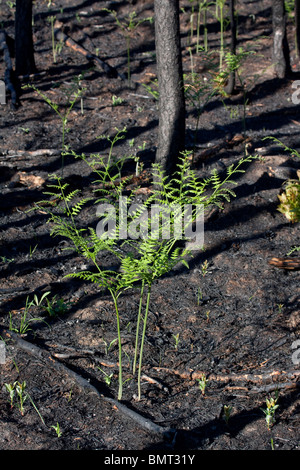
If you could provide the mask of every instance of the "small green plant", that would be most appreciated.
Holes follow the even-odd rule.
[[[202,395],[205,395],[205,392],[207,383],[207,379],[204,373],[203,373],[199,379],[197,379],[200,391],[201,391]]]
[[[300,221],[300,171],[297,172],[298,180],[294,179],[290,179],[285,183],[283,187],[284,189],[282,193],[278,195],[278,200],[279,198],[280,203],[278,207],[278,211],[285,215],[288,220],[293,223]]]
[[[112,379],[113,375],[113,373],[109,374],[108,374],[99,367],[97,368],[102,372],[104,376],[104,380],[107,385],[110,386],[111,384]]]
[[[17,395],[19,399],[18,404],[19,409],[21,413],[21,415],[24,415],[24,404],[28,396],[28,395],[25,391],[26,387],[26,383],[24,380],[22,383],[18,382],[16,382],[15,386],[15,390]]]
[[[92,227],[79,228],[77,221],[85,205],[90,199],[81,199],[77,190],[69,191],[67,184],[62,182],[59,176],[53,175],[54,183],[49,186],[50,190],[46,194],[57,201],[56,206],[47,207],[52,236],[61,236],[69,239],[75,251],[89,261],[94,269],[68,274],[67,277],[78,278],[95,283],[101,289],[106,289],[110,294],[114,306],[118,343],[119,380],[118,399],[122,399],[123,381],[123,372],[122,325],[119,310],[119,297],[131,288],[137,290],[139,298],[132,370],[134,376],[137,370],[138,399],[141,397],[141,378],[145,338],[153,284],[181,262],[188,268],[187,257],[191,255],[188,245],[178,246],[178,235],[176,231],[179,208],[181,214],[187,204],[192,208],[189,222],[195,221],[198,215],[197,206],[201,205],[203,210],[212,205],[220,205],[224,199],[229,201],[236,193],[228,186],[233,184],[232,175],[245,171],[240,168],[246,162],[250,162],[254,157],[247,156],[228,168],[226,176],[223,180],[217,172],[213,172],[212,176],[203,181],[198,178],[190,166],[190,154],[187,152],[182,155],[176,173],[169,179],[158,164],[153,164],[153,172],[155,176],[155,184],[149,193],[149,197],[139,205],[135,204],[136,188],[128,192],[127,187],[126,208],[121,204],[127,179],[120,178],[116,185],[116,174],[111,173],[110,154],[106,164],[100,156],[73,155],[87,163],[95,174],[97,188],[94,202],[101,208],[109,203],[108,213],[96,211],[99,217],[106,215],[98,224],[96,229]],[[165,222],[164,217],[158,229],[146,235],[154,220],[146,216],[158,202],[170,217]],[[103,252],[108,252],[115,258],[119,269],[104,268],[100,257]],[[169,236],[163,237],[167,222],[170,229]],[[123,211],[129,207],[125,224]]]
[[[282,313],[284,306],[285,305],[280,303],[278,304],[277,305],[279,315],[280,314]]]
[[[204,40],[204,51],[207,52],[208,50],[208,37],[207,16],[209,7],[213,4],[212,2],[208,3],[207,0],[203,1],[199,0],[198,10],[197,29],[197,52],[199,52],[200,48],[200,33],[201,15],[202,11],[203,13],[203,20]]]
[[[56,16],[52,15],[48,18],[48,20],[51,25],[51,32],[52,46],[53,62],[56,63],[56,53],[55,40],[54,27],[54,23],[56,19]]]
[[[226,424],[227,425],[228,425],[229,419],[231,415],[232,411],[232,406],[230,405],[224,405],[223,410],[223,418]]]
[[[300,251],[300,246],[293,246],[289,251],[287,254],[287,256],[291,256],[289,255],[295,252]]]
[[[137,153],[133,158],[136,164],[135,175],[138,176],[143,169],[143,164],[140,160],[140,157]],[[143,144],[138,146],[138,149],[141,151],[145,150],[146,144],[145,140],[143,143]],[[134,142],[132,142],[132,146],[134,143]],[[134,141],[134,139],[132,140]]]
[[[192,162],[194,159],[195,151],[197,143],[198,132],[200,120],[202,114],[206,106],[213,96],[217,93],[217,89],[211,86],[211,82],[205,77],[200,74],[191,72],[193,73],[184,74],[184,91],[186,102],[191,105],[194,109],[196,113],[196,124],[194,132],[194,138],[192,154]]]
[[[294,27],[296,26],[296,22],[295,5],[295,0],[285,0],[284,2],[285,12],[289,20],[293,22]],[[297,58],[299,58],[298,42],[297,40],[296,31],[296,27],[295,29],[294,38],[294,42]]]
[[[220,49],[219,58],[220,56],[219,65],[219,70],[221,71],[223,66],[224,50],[224,31],[226,27],[227,20],[224,17],[224,10],[226,1],[224,0],[216,0],[216,15],[215,13],[216,18],[219,22],[220,26]]]
[[[180,334],[178,332],[176,335],[172,335],[175,342],[175,349],[177,352],[179,344],[180,340],[179,338]]]
[[[102,166],[103,170],[101,177],[103,183],[111,178],[109,174],[111,169],[114,170],[118,167],[118,177],[120,177],[120,172],[122,167],[125,160],[120,159],[118,164],[117,162],[112,163],[113,157],[113,152],[115,144],[118,142],[125,139],[127,130],[125,126],[121,129],[115,128],[116,132],[114,136],[107,135],[103,134],[97,137],[97,139],[106,139],[110,144],[110,148],[108,157],[107,162],[104,163],[103,158],[100,158],[96,163],[96,157],[90,166],[94,166],[92,167],[98,166]],[[130,157],[126,157],[126,161]],[[76,154],[73,155],[76,156]]]
[[[280,203],[278,207],[278,211],[284,214],[289,221],[293,223],[300,221],[300,172],[298,169],[297,174],[298,179],[289,179],[285,182],[283,186],[283,190],[282,194],[279,194],[278,197]],[[273,137],[267,136],[263,140],[269,139],[276,143],[286,151],[300,159],[300,154],[298,151],[287,146],[281,141],[278,139]],[[292,251],[297,251],[300,249],[299,247],[295,247]]]
[[[207,0],[202,1],[200,0],[189,0],[191,5],[190,22],[190,38],[189,42],[191,46],[194,42],[194,32],[195,28],[194,23],[195,16],[197,16],[196,33],[196,51],[199,52],[200,48],[200,37],[201,17],[203,13],[203,15],[204,42],[205,51],[206,53],[208,49],[207,32],[207,13],[210,6],[214,4],[214,2],[210,2],[209,4]],[[197,13],[195,6],[195,2],[199,8]],[[185,12],[184,8],[181,8],[182,11]]]
[[[72,398],[73,390],[71,389],[70,391],[65,394],[65,398],[66,397],[68,402],[71,402]]]
[[[81,74],[74,78],[71,86],[67,89],[63,90],[64,94],[66,97],[66,104],[63,108],[63,110],[61,110],[58,104],[53,101],[44,93],[35,86],[31,84],[29,85],[24,85],[23,88],[30,88],[34,90],[51,108],[58,116],[61,122],[62,128],[62,174],[63,176],[64,160],[64,154],[67,150],[66,142],[66,135],[69,130],[67,126],[69,116],[78,98],[81,98],[83,93],[85,89],[81,87],[81,82],[83,75]]]
[[[30,395],[26,389],[26,381],[21,382],[17,381],[16,381],[12,384],[6,383],[4,384],[9,394],[11,408],[13,408],[14,404],[14,399],[16,395],[18,399],[17,405],[19,409],[22,416],[24,415],[24,404],[27,399],[28,398],[37,413],[41,420],[44,425],[45,423],[39,411]]]
[[[6,383],[4,384],[7,391],[8,391],[10,400],[10,405],[12,409],[14,405],[15,387],[17,382],[12,383],[14,384]]]
[[[270,440],[271,450],[275,450],[274,445],[274,441],[272,437],[271,438]]]
[[[198,287],[197,290],[197,304],[199,307],[201,300],[202,302],[203,294],[203,293],[200,287]]]
[[[43,302],[48,295],[52,292],[48,291],[44,293],[43,293],[40,299],[38,298],[37,294],[34,294],[33,300],[33,304],[37,307],[42,307]]]
[[[205,260],[203,264],[202,262],[201,268],[201,272],[203,277],[205,277],[206,273],[207,275],[209,265],[208,260]]]
[[[64,299],[58,299],[56,295],[50,300],[47,298],[45,299],[47,304],[42,307],[50,317],[55,317],[62,314],[65,314],[69,307],[69,305],[65,303]]]
[[[58,438],[62,436],[62,432],[60,428],[58,421],[56,425],[52,425],[51,428],[53,428],[55,431]]]
[[[10,258],[10,259],[4,256],[1,256],[0,258],[2,263],[8,264],[14,261],[14,258]]]
[[[55,52],[56,56],[61,54],[61,52],[64,46],[64,41],[61,40],[57,42],[55,46]]]
[[[112,97],[112,105],[113,107],[121,105],[124,101],[121,97],[116,97],[118,96],[114,95]]]
[[[16,5],[16,1],[14,0],[15,1],[11,1],[7,0],[6,3],[9,7],[11,10],[15,9]]]
[[[275,422],[275,411],[280,407],[277,403],[278,399],[278,391],[277,389],[275,396],[275,398],[271,397],[270,398],[266,398],[266,408],[261,408],[261,409],[265,415],[265,418],[268,430],[270,430],[273,425]]]
[[[190,25],[190,44],[194,43],[193,42],[194,30],[194,18],[195,12],[194,1],[196,0],[189,0],[189,1],[191,4]]]
[[[29,256],[31,259],[36,250],[38,246],[38,244],[36,244],[33,248],[30,244],[29,251]]]
[[[28,317],[30,316],[30,312],[29,312],[31,308],[34,304],[34,301],[29,301],[29,297],[27,297],[25,307],[21,316],[20,320],[19,325],[16,325],[13,317],[14,315],[11,311],[9,314],[10,319],[9,324],[9,330],[17,333],[21,335],[23,335],[27,333],[27,332],[31,330],[30,325],[33,322],[40,321],[44,321],[43,319],[39,317],[34,317],[36,318]]]
[[[150,80],[150,84],[142,84],[142,85],[154,99],[158,101],[159,99],[158,82],[158,80],[156,79],[151,81]]]
[[[243,128],[243,133],[245,136],[246,130],[246,109],[248,102],[247,95],[247,91],[245,85],[245,81],[242,75],[242,66],[249,55],[254,54],[254,51],[245,51],[241,46],[238,51],[234,54],[229,51],[224,55],[225,64],[224,68],[221,69],[217,75],[216,73],[214,80],[215,86],[222,98],[223,97],[227,97],[227,94],[225,90],[227,82],[231,73],[235,74],[238,80],[243,96],[243,116],[242,120]],[[223,100],[224,105],[226,109],[226,106]],[[232,109],[230,112],[232,113]]]
[[[26,383],[25,381],[21,383],[21,382],[16,381],[12,384],[5,384],[6,389],[9,392],[10,400],[11,409],[14,405],[14,398],[16,394],[18,398],[19,399],[17,405],[21,413],[21,415],[24,415],[24,404],[27,398],[27,394],[25,391],[26,387]]]
[[[25,133],[23,134],[29,134],[30,130],[30,128],[19,127],[19,129],[23,132]]]
[[[104,340],[103,339],[105,346],[105,354],[107,355],[109,351],[112,347],[115,342],[118,341],[118,338],[116,338],[112,340],[109,344]]]
[[[131,40],[132,34],[136,29],[139,25],[145,22],[153,22],[153,17],[142,18],[142,19],[137,18],[137,15],[135,11],[129,13],[128,17],[124,19],[120,19],[116,11],[105,8],[101,9],[110,14],[114,17],[116,23],[121,30],[126,39],[127,59],[127,69],[128,83],[131,84],[131,56],[130,58]]]

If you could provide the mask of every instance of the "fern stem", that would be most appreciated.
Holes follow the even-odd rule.
[[[135,351],[133,366],[133,374],[135,374],[136,368],[137,359],[138,351],[138,344],[139,332],[141,316],[141,313],[143,301],[143,295],[145,283],[145,281],[143,281],[140,293],[140,298],[138,315],[136,331]]]
[[[130,60],[131,62],[130,53],[130,35],[126,36],[127,52],[127,70],[128,80],[129,86],[131,83],[131,67]]]
[[[118,400],[121,400],[122,396],[123,387],[122,374],[122,347],[121,342],[120,321],[118,308],[117,301],[117,297],[114,291],[110,289],[110,292],[112,296],[114,303],[117,321],[117,333],[118,337],[119,353],[119,385],[118,396]]]
[[[59,186],[64,203],[67,210],[67,214],[68,214],[71,220],[73,227],[74,230],[78,238],[79,237],[80,237],[73,215],[68,203],[68,199],[65,194],[64,189],[61,183],[61,179],[59,177],[58,180]]]
[[[152,284],[148,285],[147,299],[145,313],[143,329],[140,351],[139,363],[138,378],[138,400],[140,400],[141,396],[141,377],[142,361],[144,342],[146,330],[147,320],[148,315],[149,307],[151,292],[151,285]]]

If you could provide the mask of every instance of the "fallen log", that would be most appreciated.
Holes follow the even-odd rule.
[[[229,374],[218,374],[208,373],[204,371],[196,371],[192,370],[188,371],[177,371],[179,370],[160,367],[154,367],[155,370],[159,371],[163,371],[174,374],[185,380],[196,380],[201,379],[204,375],[207,379],[207,380],[226,383],[240,383],[238,382],[257,384],[266,384],[264,387],[268,384],[272,384],[275,388],[278,386],[284,387],[285,383],[284,381],[289,380],[288,386],[294,385],[295,387],[300,377],[300,370],[295,369],[289,370],[277,370],[265,371],[261,373],[257,372],[253,373],[245,373],[237,374],[233,373]],[[253,391],[260,391],[258,386],[257,390],[253,387]],[[293,384],[290,382],[294,380]]]
[[[13,157],[17,156],[30,157],[35,157],[44,155],[49,156],[56,156],[61,155],[61,150],[53,149],[39,149],[37,150],[30,151],[26,150],[0,150],[0,156]]]
[[[273,257],[273,258],[269,260],[269,264],[280,269],[291,270],[300,270],[300,258],[277,258]]]
[[[290,390],[300,387],[300,370],[296,369],[284,370],[269,370],[261,371],[257,370],[251,373],[242,373],[216,374],[203,371],[188,370],[182,371],[165,367],[152,367],[156,372],[164,372],[178,376],[181,380],[197,381],[205,376],[207,380],[214,382],[222,382],[225,386],[225,390],[241,390],[253,393],[269,392],[273,390]],[[72,350],[73,353],[61,354],[54,351],[51,355],[58,358],[65,359],[88,354],[95,362],[99,362],[103,366],[117,369],[119,364],[105,361],[95,356],[95,351],[89,350],[76,350],[67,346],[55,344],[55,345],[47,343],[45,344],[51,348],[55,348]],[[155,378],[143,374],[142,378],[147,381],[154,384],[168,393],[168,388]]]
[[[53,368],[60,373],[64,374],[75,381],[78,386],[83,390],[87,392],[95,395],[100,399],[111,405],[113,409],[118,409],[121,413],[135,421],[138,425],[149,432],[160,435],[168,439],[176,433],[176,430],[169,428],[162,427],[129,408],[119,401],[100,393],[94,385],[77,373],[69,368],[61,362],[56,360],[49,352],[32,343],[25,340],[15,333],[0,327],[0,337],[5,341],[12,340],[15,346],[44,361],[48,364],[49,368]]]
[[[205,161],[210,158],[217,155],[222,151],[228,150],[233,148],[242,144],[245,145],[248,155],[252,149],[252,144],[250,138],[242,136],[241,134],[237,134],[232,138],[226,138],[224,142],[217,144],[212,147],[203,150],[196,154],[194,158],[194,164]]]
[[[62,30],[63,23],[57,20],[56,20],[54,24],[54,34],[56,39],[64,43],[69,47],[73,49],[74,51],[83,55],[89,60],[95,63],[100,66],[107,75],[112,78],[119,78],[123,80],[126,79],[124,75],[119,73],[116,69],[108,64],[97,56],[93,54],[73,40],[73,39],[66,35]]]
[[[18,161],[44,156],[61,156],[61,150],[51,149],[39,149],[31,151],[23,150],[0,150],[0,165],[8,165]]]
[[[4,59],[6,66],[5,72],[4,79],[6,90],[10,91],[11,99],[11,105],[14,110],[18,107],[19,103],[17,92],[15,88],[14,81],[15,81],[14,74],[10,52],[8,45],[8,38],[6,32],[2,30],[0,33],[0,49],[3,51]]]

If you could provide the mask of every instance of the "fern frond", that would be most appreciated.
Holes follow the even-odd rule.
[[[64,195],[65,201],[69,203],[70,202],[76,197],[74,196],[77,196],[80,191],[79,189],[76,189],[74,190],[69,193]]]
[[[288,151],[289,153],[294,154],[299,158],[300,158],[300,153],[295,149],[290,148],[285,144],[277,138],[276,138],[272,136],[267,136],[262,139],[263,140],[268,140],[266,139],[272,140],[272,141],[277,143],[278,145],[284,149],[284,151]]]
[[[84,205],[88,203],[88,202],[92,200],[92,198],[85,198],[74,204],[76,205],[72,207],[71,211],[73,216],[77,216],[81,211]]]
[[[71,273],[66,275],[65,277],[70,278],[78,278],[82,280],[91,282],[96,284],[101,287],[107,288],[111,288],[116,282],[116,273],[113,271],[105,270],[107,271],[102,271],[99,273],[95,273],[87,271],[85,271],[77,273]]]

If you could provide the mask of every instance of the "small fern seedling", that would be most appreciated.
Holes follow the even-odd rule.
[[[201,181],[190,167],[189,154],[182,155],[177,171],[172,178],[167,178],[159,166],[154,164],[155,181],[147,199],[138,205],[134,204],[136,194],[133,189],[127,199],[131,205],[126,223],[126,229],[128,236],[124,240],[121,236],[123,221],[119,201],[126,183],[119,180],[117,185],[109,166],[110,161],[105,164],[103,159],[94,156],[90,159],[83,155],[78,157],[83,159],[98,176],[98,186],[95,197],[95,203],[110,201],[115,217],[109,233],[101,233],[93,227],[79,228],[77,225],[79,216],[88,199],[81,199],[78,190],[68,192],[68,187],[58,176],[54,177],[56,183],[51,186],[48,196],[57,200],[58,205],[47,207],[52,236],[62,236],[70,240],[75,251],[90,261],[93,268],[79,272],[72,273],[67,276],[95,283],[101,289],[106,289],[110,294],[113,301],[117,327],[119,370],[119,380],[118,399],[121,400],[123,388],[122,367],[122,356],[121,326],[119,310],[119,298],[128,289],[138,289],[139,294],[133,367],[133,374],[138,367],[138,398],[141,398],[141,375],[143,360],[143,354],[153,283],[172,270],[177,264],[182,263],[188,268],[187,258],[192,253],[184,243],[179,244],[176,229],[179,212],[183,213],[184,205],[189,204],[192,208],[190,219],[185,223],[195,222],[198,215],[195,205],[202,205],[204,210],[213,204],[220,205],[223,200],[229,200],[235,195],[232,189],[228,187],[234,174],[242,171],[241,164],[251,161],[252,157],[248,156],[244,158],[236,165],[228,168],[226,177],[222,179],[216,172],[208,180]],[[162,217],[162,222],[157,230],[148,232],[153,226],[148,216],[158,201],[162,208],[167,210],[169,217]],[[104,252],[108,253],[117,260],[118,268],[114,270],[101,266],[101,254]],[[170,229],[167,237],[163,236],[168,223]],[[139,225],[140,231],[135,230]]]
[[[62,160],[62,174],[63,176],[64,162],[64,152],[68,149],[65,142],[66,138],[66,135],[69,130],[67,126],[69,116],[76,102],[82,95],[85,90],[84,88],[81,88],[80,81],[82,78],[82,74],[78,75],[80,76],[74,78],[72,85],[68,90],[64,91],[64,95],[67,97],[67,101],[66,105],[62,111],[58,104],[53,101],[44,93],[34,85],[30,84],[22,86],[24,89],[29,88],[33,89],[51,108],[55,112],[59,118],[61,122],[62,128],[62,154],[61,152]]]

